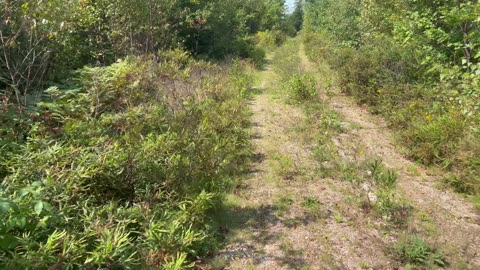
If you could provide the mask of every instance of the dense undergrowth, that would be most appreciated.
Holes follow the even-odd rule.
[[[474,29],[478,29],[478,21],[471,16],[479,6],[469,1],[458,6],[450,1],[434,4],[442,7],[434,12],[422,3],[398,3],[392,6],[376,3],[353,4],[348,1],[313,1],[306,6],[307,12],[303,39],[307,55],[316,63],[325,61],[337,72],[336,84],[346,93],[355,97],[359,103],[368,105],[372,112],[380,114],[387,119],[391,126],[397,133],[398,142],[405,147],[407,155],[423,164],[438,166],[451,172],[444,179],[446,184],[459,192],[478,196],[480,192],[480,134],[478,127],[480,122],[479,105],[479,54],[475,54],[478,42]],[[353,26],[344,27],[329,16],[320,16],[334,13]],[[461,33],[459,25],[469,25]],[[392,20],[380,20],[385,17]]]
[[[210,213],[219,205],[223,193],[232,183],[235,176],[242,172],[250,154],[249,127],[249,112],[245,103],[249,93],[251,79],[247,71],[251,66],[239,60],[228,66],[193,60],[188,54],[180,51],[171,51],[149,56],[127,58],[107,67],[84,68],[77,72],[75,77],[56,87],[49,88],[43,102],[33,111],[18,112],[16,105],[6,106],[1,116],[2,123],[2,144],[0,150],[0,269],[182,269],[192,267],[196,261],[216,248],[218,231]]]

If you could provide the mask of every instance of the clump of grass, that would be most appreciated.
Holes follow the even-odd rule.
[[[367,262],[362,261],[362,262],[359,263],[360,270],[361,269],[366,269],[364,270],[370,269],[371,269],[371,268]]]
[[[343,215],[339,212],[334,212],[333,217],[335,221],[335,222],[340,223],[344,223],[345,220],[344,219]]]
[[[291,198],[287,196],[282,196],[278,198],[276,202],[276,209],[277,213],[279,216],[283,216],[287,213],[290,208],[294,203],[294,200]]]
[[[411,209],[408,205],[404,204],[398,195],[396,189],[398,174],[394,171],[386,168],[381,160],[377,159],[360,164],[356,164],[346,163],[340,166],[342,172],[341,179],[348,181],[355,186],[355,190],[362,208],[367,211],[374,210],[386,220],[398,225],[404,225],[410,215]]]
[[[319,207],[320,203],[318,199],[314,197],[309,197],[305,198],[304,202],[302,202],[302,206],[307,207],[305,208],[315,209]]]
[[[276,154],[272,155],[271,163],[271,167],[275,175],[282,177],[282,179],[286,180],[290,180],[296,175],[299,173],[298,169],[297,169],[294,161],[290,156],[282,154]]]
[[[305,208],[306,218],[318,219],[326,217],[325,216],[325,211],[322,211],[321,203],[320,202],[316,197],[311,196],[305,198],[301,205]]]
[[[474,195],[472,198],[472,200],[476,208],[477,207],[479,210],[480,208],[480,195]]]
[[[367,172],[368,176],[367,177],[368,187],[372,187],[377,197],[377,201],[373,205],[375,208],[386,220],[394,222],[396,224],[403,224],[410,214],[410,207],[401,203],[400,199],[398,197],[396,189],[398,174],[393,170],[385,168],[380,160],[374,160],[373,162],[367,163],[368,170]]]
[[[427,267],[428,269],[436,267],[443,267],[447,265],[447,262],[443,254],[435,248],[430,245],[424,240],[417,236],[411,236],[400,240],[395,248],[395,253],[399,258],[402,262],[406,264],[406,268],[411,269],[415,268],[416,266],[420,266]]]

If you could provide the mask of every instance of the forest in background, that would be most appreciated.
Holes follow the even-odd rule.
[[[407,155],[424,165],[435,165],[450,172],[444,179],[444,184],[459,192],[472,196],[476,204],[480,205],[480,23],[480,5],[478,1],[456,0],[441,1],[435,0],[413,0],[391,1],[367,0],[363,1],[349,0],[334,1],[330,0],[305,0],[304,42],[308,56],[317,63],[327,62],[338,74],[338,82],[342,91],[355,97],[359,103],[368,105],[372,112],[382,115],[397,134],[397,138]]]
[[[223,1],[197,1],[183,0],[161,1],[118,1],[102,0],[98,1],[82,0],[62,1],[56,0],[28,1],[10,0],[0,3],[2,14],[2,28],[0,40],[2,48],[1,61],[1,88],[14,92],[17,104],[30,95],[34,95],[35,89],[45,88],[48,82],[56,82],[69,76],[69,72],[87,65],[100,66],[108,65],[129,55],[138,55],[155,53],[161,50],[180,48],[198,57],[223,59],[228,56],[246,58],[261,59],[262,55],[255,47],[254,36],[257,32],[266,30],[291,32],[286,25],[284,1],[275,0],[255,1],[234,1],[230,3]]]

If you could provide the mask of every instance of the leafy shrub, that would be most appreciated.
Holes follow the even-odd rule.
[[[350,64],[350,60],[357,51],[353,48],[349,47],[341,46],[335,43],[335,38],[324,32],[315,33],[311,32],[306,32],[303,36],[302,40],[305,46],[305,52],[309,60],[320,65],[323,62],[327,62],[333,69],[339,70]]]
[[[261,47],[256,45],[254,40],[251,36],[246,38],[242,38],[237,40],[236,42],[238,50],[238,56],[251,59],[253,62],[257,67],[261,67],[264,63],[266,55],[266,54],[265,50]]]
[[[394,88],[384,86],[414,83],[416,80],[416,74],[418,74],[418,64],[415,59],[415,55],[404,48],[395,45],[394,41],[383,38],[381,39],[372,39],[365,45],[351,54],[346,54],[347,60],[339,60],[345,64],[339,66],[339,71],[340,84],[343,90],[357,98],[359,102],[373,106],[377,106],[385,96],[385,89],[391,89],[396,99],[402,99],[403,93]]]
[[[316,89],[316,84],[315,79],[312,75],[308,74],[300,75],[294,75],[287,81],[282,85],[287,94],[290,100],[301,101],[310,100],[317,96]]]
[[[280,31],[276,30],[268,30],[264,31],[260,31],[255,35],[258,46],[268,49],[272,49],[280,45],[285,41],[286,37],[284,33]]]
[[[247,130],[249,123],[246,101],[251,77],[244,74],[247,64],[238,61],[230,68],[193,60],[188,54],[180,51],[171,51],[152,56],[125,59],[105,68],[83,68],[69,85],[50,88],[46,99],[38,105],[38,114],[49,116],[32,119],[30,124],[23,130],[27,140],[18,140],[15,151],[3,148],[9,154],[0,160],[3,172],[0,190],[0,269],[44,269],[55,266],[69,269],[82,267],[118,269],[159,268],[179,269],[187,267],[216,246],[215,231],[209,212],[219,203],[222,193],[231,183],[231,179],[243,170],[250,154],[250,144]]]
[[[455,111],[449,114],[441,115],[438,117],[427,115],[426,118],[416,122],[404,132],[402,137],[406,145],[409,147],[411,155],[426,164],[430,164],[446,162],[452,162],[445,159],[451,157],[455,154],[458,149],[458,144],[459,140],[463,135],[465,129],[463,116]]]

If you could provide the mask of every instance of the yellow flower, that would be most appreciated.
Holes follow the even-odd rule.
[[[427,115],[426,117],[425,115],[425,120],[431,122],[432,120],[432,116],[431,115]]]

